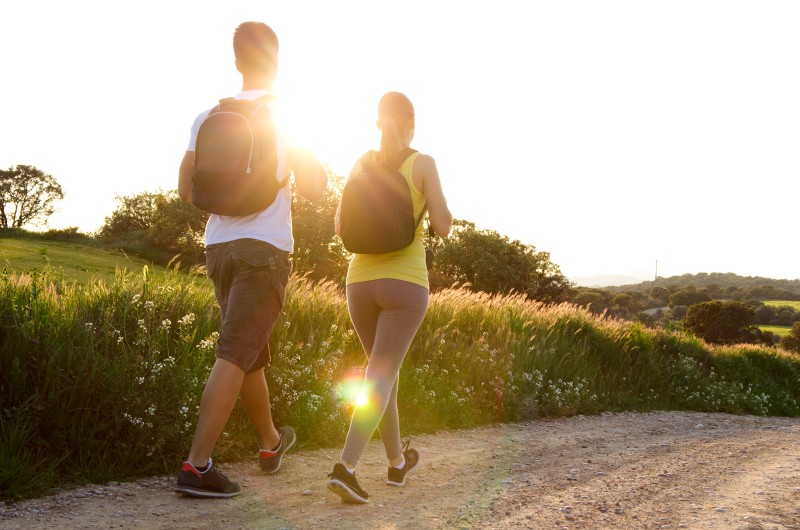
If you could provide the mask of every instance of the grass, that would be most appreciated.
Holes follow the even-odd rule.
[[[109,250],[95,245],[34,239],[1,238],[0,243],[0,265],[11,270],[26,271],[43,270],[47,268],[58,271],[66,278],[83,283],[88,283],[99,278],[112,282],[118,269],[126,269],[139,270],[148,261],[130,257],[119,251]]]
[[[0,282],[0,496],[11,499],[39,494],[58,484],[120,480],[148,474],[172,473],[188,450],[203,386],[214,358],[218,313],[209,281],[174,269],[156,271],[146,266],[137,272],[117,271],[111,281],[100,277],[82,284],[69,280],[47,268],[28,274],[3,273]],[[760,346],[713,347],[691,337],[597,316],[572,305],[547,306],[515,296],[491,296],[460,290],[433,293],[428,314],[413,343],[400,374],[400,414],[404,433],[417,433],[536,418],[628,410],[689,410],[793,416],[800,415],[800,358]],[[343,292],[334,285],[292,277],[284,310],[272,336],[273,364],[267,372],[276,422],[293,424],[303,447],[330,447],[342,444],[366,362],[348,317]],[[223,461],[251,458],[258,447],[243,410],[238,405],[214,454]]]
[[[791,326],[769,325],[759,325],[758,327],[763,331],[767,331],[771,332],[777,336],[781,337],[789,335],[791,330]]]
[[[800,311],[800,301],[775,300],[770,300],[768,301],[764,301],[764,304],[775,307],[787,307],[785,306],[792,307],[796,311]]]

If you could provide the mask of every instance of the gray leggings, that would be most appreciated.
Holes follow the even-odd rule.
[[[380,279],[371,281],[351,284],[346,287],[348,308],[352,321],[369,361],[366,369],[364,387],[368,397],[368,403],[355,409],[341,458],[352,465],[356,465],[373,434],[378,429],[385,448],[387,458],[392,459],[401,456],[401,446],[397,400],[399,370],[411,343],[425,315],[428,304],[428,290],[420,285],[396,279]]]

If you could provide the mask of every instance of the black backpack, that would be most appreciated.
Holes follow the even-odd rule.
[[[416,229],[425,214],[425,207],[417,218],[414,214],[410,188],[404,176],[399,172],[399,168],[415,150],[407,148],[400,152],[392,167],[377,165],[369,154],[361,159],[361,172],[348,179],[343,189],[341,198],[340,227],[341,238],[346,249],[352,253],[365,254],[382,254],[397,251],[407,247],[414,241]]]
[[[255,100],[222,99],[210,112],[199,128],[194,157],[192,196],[192,203],[202,210],[214,214],[228,216],[246,216],[263,210],[273,203],[278,192],[286,183],[287,178],[280,182],[276,181],[277,159],[275,133],[271,115],[267,104],[273,97],[266,96]]]

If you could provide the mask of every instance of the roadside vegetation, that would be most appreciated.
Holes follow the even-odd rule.
[[[212,363],[218,316],[210,284],[200,275],[177,269],[118,271],[112,280],[71,281],[61,271],[46,267],[26,275],[5,270],[0,281],[0,489],[4,500],[40,494],[55,485],[123,479],[174,471],[189,447],[202,386]],[[402,399],[400,405],[404,432],[415,433],[529,419],[628,410],[689,410],[788,416],[800,416],[800,357],[759,345],[712,346],[688,334],[672,332],[598,314],[569,303],[544,304],[520,295],[492,295],[464,289],[444,289],[432,295],[430,310],[401,371]],[[308,447],[341,445],[365,364],[339,285],[293,276],[285,308],[272,339],[274,362],[268,374],[277,422],[295,425],[301,445]],[[257,447],[242,410],[237,408],[215,455],[222,460],[252,459]]]
[[[436,253],[430,273],[432,292],[430,310],[401,370],[403,431],[409,433],[473,427],[481,424],[612,411],[685,410],[792,416],[800,416],[800,280],[773,280],[716,273],[688,275],[618,288],[598,289],[577,287],[564,276],[545,251],[460,219],[448,239],[426,241]],[[75,228],[28,233],[23,226],[45,223],[63,192],[51,176],[27,165],[0,171],[0,432],[0,500],[38,495],[57,485],[116,480],[173,472],[188,450],[202,388],[212,364],[219,320],[211,285],[202,274],[204,213],[179,199],[175,191],[144,192],[121,198],[95,234],[82,234]],[[342,285],[349,256],[333,233],[333,219],[343,179],[331,173],[326,200],[316,205],[297,197],[294,203],[294,271],[285,307],[272,338],[273,364],[267,372],[277,423],[292,423],[306,448],[341,445],[362,380],[365,361],[347,314]],[[225,461],[252,458],[257,448],[242,409],[237,408],[215,455]]]

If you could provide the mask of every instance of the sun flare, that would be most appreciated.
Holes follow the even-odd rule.
[[[358,157],[368,150],[376,147],[379,142],[379,135],[374,123],[375,117],[363,108],[364,102],[357,103],[342,101],[336,104],[323,98],[303,97],[289,93],[286,97],[282,94],[272,108],[276,125],[286,134],[293,146],[315,153],[322,163],[330,165],[336,173],[346,175]]]

